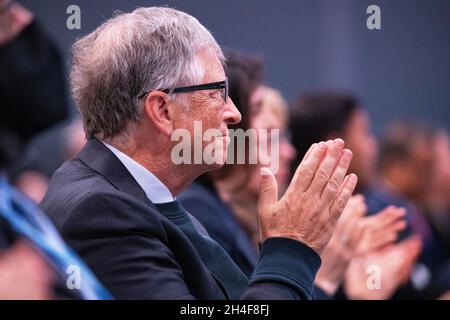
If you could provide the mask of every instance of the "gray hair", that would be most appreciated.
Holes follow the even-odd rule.
[[[102,139],[113,138],[127,130],[130,123],[134,123],[140,118],[145,100],[136,98],[144,92],[194,84],[201,80],[204,71],[196,58],[198,51],[205,46],[210,46],[216,50],[220,61],[224,61],[222,51],[209,31],[195,18],[183,12],[164,7],[151,7],[149,8],[139,8],[130,13],[122,13],[108,20],[91,33],[78,40],[73,46],[73,64],[70,76],[72,93],[81,114],[87,138],[96,137]]]

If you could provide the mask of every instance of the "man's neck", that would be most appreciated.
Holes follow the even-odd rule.
[[[141,146],[139,147],[132,143],[128,144],[116,143],[113,141],[108,141],[108,143],[125,154],[145,168],[158,178],[169,190],[174,197],[184,189],[196,178],[192,176],[192,170],[188,170],[181,165],[177,167],[173,164],[169,154],[163,150],[163,148],[158,147],[154,149],[146,146],[145,147]],[[158,146],[158,143],[152,144]]]
[[[196,178],[194,177],[189,177],[189,170],[183,169],[183,166],[175,166],[171,161],[170,157],[153,157],[149,155],[137,153],[134,157],[130,155],[135,161],[139,163],[156,176],[170,191],[174,196],[178,195],[182,191]]]

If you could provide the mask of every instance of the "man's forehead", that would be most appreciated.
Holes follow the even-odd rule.
[[[203,66],[204,70],[204,82],[210,82],[223,81],[225,78],[225,74],[223,66],[217,54],[216,50],[209,48],[205,48],[198,51],[198,55]]]

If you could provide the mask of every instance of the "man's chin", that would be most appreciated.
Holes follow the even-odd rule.
[[[218,170],[224,166],[225,162],[225,160],[222,164],[222,162],[209,164],[203,164],[202,167],[202,171],[200,175],[206,173],[213,171]]]

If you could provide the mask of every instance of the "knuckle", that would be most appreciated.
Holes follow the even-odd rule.
[[[302,210],[311,214],[313,214],[316,210],[317,212],[318,204],[318,200],[313,196],[304,194],[300,199],[300,206],[302,209]]]
[[[318,226],[321,227],[321,231],[324,232],[330,223],[331,222],[330,215],[324,214],[322,214],[319,220]]]
[[[317,178],[321,181],[326,181],[330,178],[328,174],[325,170],[321,169],[319,169],[316,174]]]
[[[339,216],[345,208],[346,202],[342,197],[340,197],[336,199],[331,209],[331,212],[332,216]]]
[[[315,158],[315,160],[320,160],[323,156],[325,152],[325,149],[318,148],[318,149],[314,151],[316,152],[313,152],[311,156]]]
[[[338,198],[336,204],[336,209],[340,211],[343,211],[345,207],[346,203],[346,201],[342,198]]]
[[[336,193],[338,190],[339,189],[339,185],[336,178],[332,178],[328,181],[327,186],[328,190],[333,193]]]
[[[314,215],[319,209],[319,198],[313,195],[309,194],[302,194],[302,195],[298,200],[298,209],[302,212],[309,216],[314,216]]]
[[[312,179],[314,176],[314,172],[311,168],[307,167],[302,167],[300,171],[300,178],[306,180],[312,180]]]

